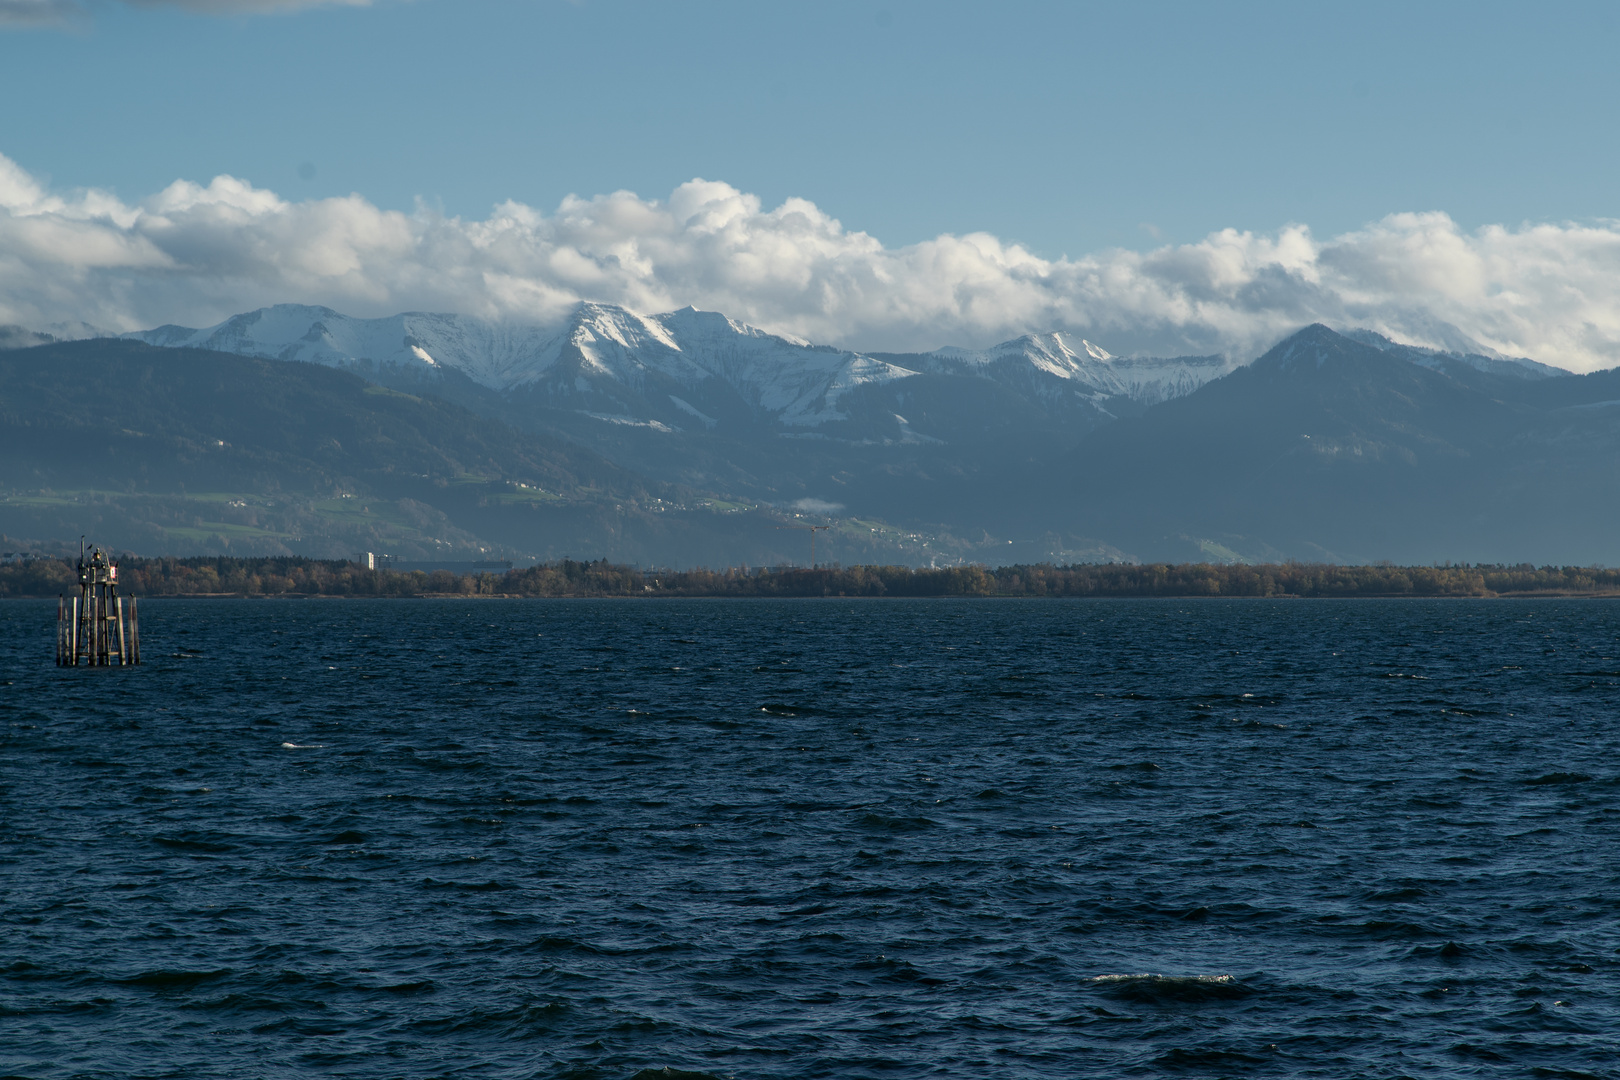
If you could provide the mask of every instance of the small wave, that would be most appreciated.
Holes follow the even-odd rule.
[[[522,947],[523,951],[548,954],[555,953],[576,952],[594,955],[602,954],[603,950],[589,943],[567,937],[552,935],[544,935]]]
[[[1400,902],[1421,900],[1434,894],[1431,888],[1415,885],[1385,887],[1384,889],[1370,891],[1363,894],[1362,899],[1371,901]]]
[[[909,832],[920,831],[936,827],[938,823],[928,818],[919,816],[911,817],[894,817],[870,812],[860,818],[860,825],[866,829],[887,832]]]
[[[325,748],[325,744],[298,744],[291,742],[284,742],[281,744],[282,748],[295,749],[318,748]]]
[[[115,980],[118,984],[162,990],[169,989],[184,989],[223,978],[233,974],[229,968],[205,971],[171,970],[156,970],[144,972],[126,978]]]
[[[1125,1000],[1148,1003],[1167,1001],[1193,1002],[1237,999],[1251,996],[1255,990],[1230,975],[1173,976],[1160,974],[1143,973],[1095,976],[1089,981],[1111,995]]]
[[[434,757],[417,753],[411,755],[409,760],[413,764],[435,772],[477,772],[489,768],[488,762],[478,758],[469,759],[459,759],[447,757]]]
[[[381,986],[376,989],[382,992],[400,995],[408,995],[434,993],[438,990],[436,985],[431,979],[425,979],[412,982],[401,983]]]
[[[235,845],[227,843],[178,837],[155,836],[151,840],[160,846],[174,850],[218,854],[236,851]]]
[[[771,715],[787,717],[794,717],[816,715],[818,711],[813,708],[799,705],[782,703],[767,703],[759,707],[759,711]]]
[[[1351,937],[1380,941],[1411,939],[1432,940],[1435,934],[1430,928],[1414,922],[1395,920],[1373,919],[1357,923],[1346,923],[1324,928],[1326,932]]]
[[[929,976],[907,961],[893,959],[881,955],[871,959],[855,963],[853,967],[857,970],[875,972],[873,978],[883,982],[912,984],[930,986],[943,985],[946,980]]]
[[[1558,771],[1522,781],[1529,785],[1555,785],[1576,784],[1590,782],[1594,777],[1583,773]]]
[[[1175,1048],[1154,1059],[1154,1064],[1175,1071],[1198,1069],[1240,1070],[1265,1064],[1268,1059],[1238,1051],[1204,1047],[1191,1049]]]
[[[1448,941],[1442,945],[1422,945],[1414,947],[1407,954],[1410,959],[1438,959],[1448,961],[1459,961],[1473,957],[1474,950],[1453,941]]]
[[[416,1031],[437,1035],[460,1033],[475,1033],[486,1038],[493,1036],[514,1039],[531,1038],[555,1033],[572,1011],[571,1005],[563,1001],[538,1002],[528,1001],[506,1010],[476,1009],[466,1012],[417,1020],[410,1025]]]
[[[422,880],[421,886],[426,889],[449,889],[468,892],[478,892],[501,891],[513,888],[508,884],[497,881],[470,882],[462,881],[447,881],[427,877]]]

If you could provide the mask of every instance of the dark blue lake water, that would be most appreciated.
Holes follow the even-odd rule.
[[[50,661],[55,603],[0,603],[0,1075],[34,1077],[631,1077],[646,1069],[720,1077],[1579,1077],[1620,1075],[1620,606],[1590,601],[1290,602],[835,601],[147,602],[141,609],[146,666],[131,671],[57,670]]]

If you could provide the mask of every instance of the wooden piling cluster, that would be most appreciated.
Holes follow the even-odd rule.
[[[117,596],[117,567],[96,547],[88,560],[81,554],[78,564],[79,595],[71,598],[59,596],[56,651],[57,666],[127,666],[141,663],[138,616],[135,598],[129,598],[127,616],[123,597]]]

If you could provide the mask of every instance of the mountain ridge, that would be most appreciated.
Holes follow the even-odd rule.
[[[203,329],[170,325],[119,335],[162,347],[189,347],[346,367],[365,365],[411,369],[455,368],[479,385],[503,394],[529,387],[565,361],[571,346],[584,376],[607,376],[633,386],[651,370],[689,387],[706,379],[721,378],[762,409],[800,427],[841,418],[834,402],[852,387],[927,373],[989,373],[1016,361],[1053,377],[1083,384],[1093,393],[1132,396],[1147,385],[1146,398],[1163,397],[1162,384],[1185,385],[1220,373],[1209,357],[1196,357],[1193,374],[1177,370],[1178,359],[1120,358],[1085,340],[1072,349],[1062,332],[1024,336],[981,351],[949,347],[929,353],[883,354],[815,345],[793,336],[761,330],[718,313],[688,308],[646,316],[614,304],[579,303],[560,327],[501,323],[466,315],[408,312],[378,319],[355,319],[324,306],[283,304],[242,313]],[[915,366],[905,367],[889,358],[909,357]]]
[[[12,536],[51,539],[89,533],[101,543],[150,554],[289,554],[346,558],[368,549],[413,559],[502,557],[521,562],[570,556],[688,566],[707,562],[790,563],[801,550],[795,535],[777,528],[791,517],[761,506],[727,504],[713,494],[648,480],[568,441],[510,428],[438,398],[405,394],[331,368],[115,339],[89,339],[0,353],[0,531]],[[844,547],[876,562],[937,558],[921,545],[875,527],[845,531]]]
[[[1247,559],[1306,558],[1332,562],[1529,561],[1602,562],[1615,558],[1609,538],[1620,525],[1620,469],[1620,411],[1593,400],[1614,393],[1616,375],[1528,378],[1463,364],[1430,365],[1398,348],[1379,348],[1315,324],[1295,333],[1248,365],[1185,396],[1090,434],[1067,460],[1075,481],[1064,489],[1070,531],[1101,537],[1144,558],[1174,558],[1217,550]]]
[[[1032,562],[1081,558],[1546,561],[1606,560],[1610,533],[1620,534],[1620,468],[1620,370],[1575,376],[1526,360],[1405,346],[1372,332],[1308,325],[1246,365],[1219,358],[1121,358],[1080,337],[1029,334],[986,350],[946,349],[924,354],[861,354],[774,335],[695,308],[646,317],[605,304],[580,307],[542,372],[504,394],[476,382],[427,331],[461,323],[355,321],[326,308],[265,309],[208,333],[238,350],[277,350],[280,358],[362,379],[376,394],[444,398],[502,425],[552,440],[557,453],[584,451],[647,493],[669,484],[726,510],[862,526],[869,537],[844,536],[848,553],[908,550],[907,558],[981,558],[1001,544],[1007,558]],[[144,333],[170,345],[120,344],[190,358],[187,378],[207,380],[207,363],[240,354],[174,349],[202,332],[170,327]],[[710,550],[756,560],[777,549],[755,538],[740,546],[710,530]],[[539,331],[502,353],[509,374],[538,356]],[[411,353],[408,360],[375,361],[372,339]],[[624,550],[608,518],[599,519],[605,553]],[[29,405],[10,387],[14,424],[27,429]],[[115,342],[78,342],[87,356]],[[57,355],[44,345],[14,360]],[[1197,386],[1175,383],[1188,370]]]

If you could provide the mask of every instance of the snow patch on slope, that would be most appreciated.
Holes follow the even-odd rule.
[[[167,326],[122,336],[165,347],[188,347],[338,367],[387,365],[408,370],[457,370],[479,384],[502,393],[540,382],[567,352],[579,360],[574,382],[583,392],[595,378],[640,391],[656,376],[690,388],[718,378],[741,394],[750,404],[789,425],[813,425],[844,418],[837,400],[854,387],[908,377],[916,372],[851,351],[822,348],[788,336],[770,334],[714,313],[689,308],[650,317],[611,304],[584,303],[576,306],[566,323],[557,327],[509,325],[456,314],[408,313],[380,319],[355,319],[321,306],[281,305],[241,314],[207,329]],[[694,410],[687,402],[675,402],[684,411]]]
[[[989,378],[1047,398],[1067,392],[1106,397],[1123,396],[1147,405],[1185,395],[1211,380],[1234,370],[1238,365],[1218,356],[1165,359],[1150,357],[1117,357],[1091,342],[1056,332],[1038,335],[1026,335],[979,352],[949,347],[926,355],[931,370],[947,374],[963,374]]]
[[[361,363],[415,369],[456,368],[483,386],[500,390],[537,377],[557,359],[561,343],[557,329],[506,324],[453,314],[407,313],[379,319],[354,319],[325,307],[288,304],[250,311],[203,330],[169,325],[122,336],[160,346],[200,348],[236,354],[343,367]]]
[[[379,319],[353,319],[324,306],[280,305],[238,315],[203,330],[170,325],[123,336],[160,346],[196,348],[375,372],[385,367],[435,378],[454,371],[499,394],[532,389],[553,404],[597,416],[653,420],[666,401],[711,429],[720,422],[691,403],[716,400],[705,392],[721,385],[756,412],[786,427],[804,429],[850,418],[840,401],[857,388],[896,382],[924,373],[961,375],[994,381],[1046,402],[1081,400],[1102,408],[1108,399],[1123,397],[1149,404],[1189,393],[1236,366],[1218,357],[1149,358],[1116,356],[1094,343],[1062,333],[1030,334],[984,350],[945,348],[929,354],[885,358],[813,344],[791,336],[769,333],[714,312],[689,308],[648,316],[612,304],[580,303],[559,326],[500,323],[465,315],[410,312]]]

